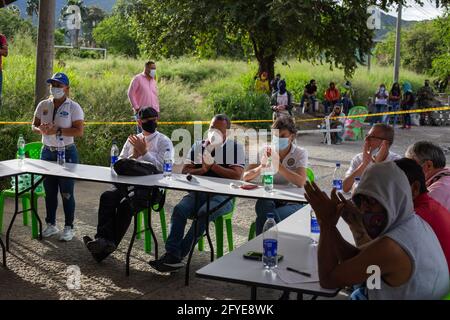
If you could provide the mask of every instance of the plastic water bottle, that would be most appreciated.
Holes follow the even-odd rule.
[[[268,159],[267,168],[264,169],[263,174],[263,180],[264,190],[269,193],[271,193],[273,192],[274,172],[272,164],[272,159],[270,156]]]
[[[164,177],[168,179],[170,179],[172,174],[172,170],[173,164],[172,156],[171,152],[169,148],[167,148],[165,153],[164,154],[163,174]]]
[[[18,157],[22,162],[25,158],[25,141],[22,134],[20,134],[19,137],[17,144],[18,153]]]
[[[342,192],[343,188],[343,175],[340,163],[338,162],[337,161],[333,176],[333,188],[335,188],[338,192]]]
[[[310,214],[310,238],[313,245],[317,245],[319,240],[320,234],[320,227],[315,213],[313,209],[311,209]]]
[[[360,182],[360,177],[355,177],[351,192],[353,194],[358,186]]]
[[[114,166],[114,165],[118,160],[118,159],[120,152],[115,140],[113,140],[110,155],[110,166],[112,170]]]
[[[264,225],[263,230],[263,264],[266,269],[272,269],[277,267],[278,260],[277,262],[278,240],[278,231],[274,217],[274,213],[267,213],[267,219]]]
[[[58,141],[57,142],[57,163],[62,166],[66,165],[65,164],[65,148],[64,141],[62,136],[57,137]]]

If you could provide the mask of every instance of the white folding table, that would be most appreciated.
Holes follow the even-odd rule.
[[[10,168],[7,166],[5,166],[0,163],[0,179],[2,178],[6,178],[19,175],[21,172],[21,171]],[[2,261],[5,268],[6,266],[6,248],[0,236],[0,245],[2,249]]]
[[[195,273],[197,277],[222,281],[250,286],[251,288],[251,298],[256,300],[256,288],[263,287],[286,291],[297,292],[301,298],[303,294],[309,294],[315,296],[334,297],[339,291],[339,289],[325,289],[320,286],[319,282],[290,284],[285,282],[278,277],[275,272],[264,269],[262,262],[252,260],[244,259],[243,255],[248,252],[253,251],[262,252],[262,235],[259,236],[246,243],[224,256],[202,268]],[[283,259],[278,263],[278,268],[285,269],[288,267],[309,272],[317,278],[317,246],[311,244],[310,233],[310,205],[307,205],[286,219],[277,224],[278,232],[278,254],[283,255]],[[341,218],[338,223],[338,228],[346,241],[353,244],[354,242],[351,231],[346,223]]]
[[[34,175],[61,177],[87,181],[145,187],[156,187],[186,191],[200,193],[204,193],[208,195],[206,221],[208,227],[210,214],[217,210],[233,197],[280,200],[298,203],[306,203],[303,188],[275,185],[272,193],[265,192],[263,187],[251,190],[245,190],[235,186],[241,182],[234,180],[210,177],[195,176],[189,181],[185,174],[173,174],[170,179],[164,178],[162,174],[143,176],[119,176],[108,167],[66,163],[63,167],[54,162],[30,159],[20,160],[15,159],[0,162],[0,166],[12,172],[31,173],[32,187],[22,192],[30,191],[33,198],[34,189],[41,181],[34,182]],[[209,196],[219,194],[229,196],[226,200],[214,208],[209,208]],[[7,251],[9,248],[9,242],[10,234],[15,218],[18,213],[18,194],[16,191],[16,210],[7,232],[6,243]],[[195,238],[189,254],[186,270],[185,284],[188,285],[190,263],[195,246]],[[211,261],[214,261],[214,251],[209,233],[210,228],[206,227],[206,234],[211,251]],[[136,223],[129,249],[127,253],[127,275],[129,272],[129,258],[136,231]],[[38,219],[41,236],[42,230],[42,224],[31,201],[31,211]],[[197,219],[193,219],[194,227],[197,231]]]

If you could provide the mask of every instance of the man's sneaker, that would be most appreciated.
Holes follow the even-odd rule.
[[[101,238],[100,238],[93,240],[90,237],[86,236],[82,238],[87,248],[91,253],[94,258],[97,262],[100,262],[110,255],[110,254],[116,250],[116,247],[114,243],[108,240]]]
[[[42,237],[46,238],[59,233],[60,232],[58,228],[54,225],[50,224],[47,224],[47,226],[42,232]]]
[[[184,267],[185,265],[181,260],[167,253],[165,253],[161,258],[157,260],[149,261],[149,265],[154,269],[160,272],[175,272]]]
[[[74,235],[74,233],[73,228],[72,228],[69,226],[65,226],[63,231],[60,235],[59,241],[71,241],[73,239]]]

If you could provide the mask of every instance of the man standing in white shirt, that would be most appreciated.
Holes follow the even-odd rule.
[[[84,236],[83,240],[88,249],[96,261],[100,262],[110,254],[115,251],[128,229],[134,213],[120,190],[114,187],[112,190],[105,191],[101,196],[99,205],[97,233],[94,240],[88,236]],[[131,135],[126,142],[119,157],[120,159],[129,158],[152,163],[156,167],[158,171],[162,172],[163,168],[164,154],[168,148],[173,153],[173,145],[170,139],[163,134],[156,131],[158,114],[153,108],[142,109],[138,114],[138,125],[142,128],[143,132],[137,135]],[[145,208],[136,208],[138,211]]]
[[[380,123],[373,126],[366,136],[363,148],[363,152],[356,155],[351,162],[350,167],[346,173],[346,176],[343,182],[343,192],[350,192],[356,177],[361,177],[367,168],[374,163],[393,161],[402,158],[389,150],[394,141],[394,129],[390,126],[384,123]]]

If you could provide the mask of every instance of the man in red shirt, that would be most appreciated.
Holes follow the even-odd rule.
[[[425,176],[422,169],[414,160],[404,158],[394,161],[401,170],[405,172],[411,187],[413,198],[415,212],[424,220],[429,224],[435,233],[441,245],[450,269],[450,212],[438,202],[428,195],[428,191],[425,182]]]
[[[326,90],[325,95],[325,99],[324,106],[325,110],[324,110],[326,115],[329,114],[329,107],[333,108],[335,104],[339,103],[340,101],[340,93],[338,89],[336,87],[334,82],[331,82],[328,89]]]
[[[8,49],[6,37],[2,34],[0,32],[0,107],[2,103],[2,86],[3,82],[2,65],[2,59],[3,55],[5,58],[8,54]]]

